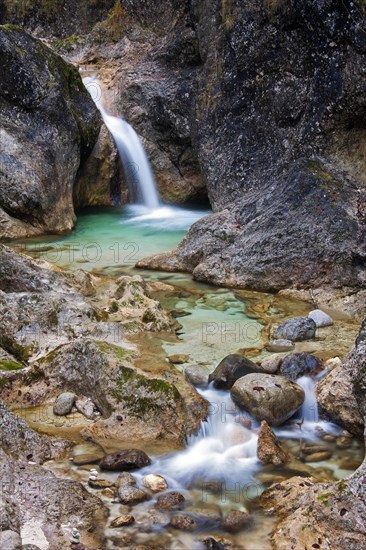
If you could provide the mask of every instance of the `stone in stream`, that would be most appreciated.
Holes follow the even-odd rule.
[[[118,488],[118,495],[119,499],[122,504],[131,505],[139,503],[149,499],[150,497],[148,493],[143,490],[136,487],[130,486],[122,486]]]
[[[157,492],[156,493],[165,491],[168,489],[168,485],[166,481],[162,476],[155,474],[149,474],[144,477],[142,481],[144,486],[153,492]]]
[[[180,509],[184,507],[185,501],[185,497],[179,492],[175,491],[158,496],[156,506],[156,508],[163,509]]]
[[[118,528],[131,525],[135,522],[135,518],[131,515],[124,515],[116,518],[111,522],[110,527],[113,528]]]
[[[189,355],[181,354],[176,354],[168,357],[169,361],[173,364],[179,364],[177,365],[183,364],[188,362],[190,358]]]
[[[264,372],[265,372],[269,374],[275,374],[278,370],[282,362],[283,359],[284,358],[276,354],[273,355],[271,355],[264,358],[260,361],[260,365]]]
[[[290,455],[282,446],[279,440],[265,420],[263,420],[258,434],[257,456],[262,463],[267,464],[280,465],[286,463],[290,460]]]
[[[185,368],[184,373],[185,379],[192,384],[197,387],[207,387],[209,378],[209,374],[206,368],[192,365]]]
[[[209,382],[213,382],[214,387],[217,389],[230,389],[236,381],[247,374],[262,372],[264,371],[260,366],[241,355],[237,354],[232,354],[225,357],[216,368],[209,376]]]
[[[128,472],[122,472],[118,477],[115,483],[115,484],[117,488],[122,487],[131,486],[135,486],[136,484],[136,480],[133,475]]]
[[[195,530],[198,526],[197,522],[194,517],[189,514],[185,513],[180,513],[172,516],[170,523],[171,527],[182,530],[191,531]]]
[[[100,468],[105,470],[120,471],[139,469],[144,467],[150,465],[151,461],[150,459],[144,451],[137,449],[130,449],[106,455],[100,462]]]
[[[234,533],[238,532],[244,529],[249,527],[253,521],[251,516],[248,512],[244,511],[236,510],[231,510],[225,517],[222,524],[222,529],[229,532]]]
[[[114,483],[108,480],[100,479],[92,480],[94,479],[89,479],[88,482],[88,484],[91,488],[100,490],[103,489],[112,488],[114,485]]]
[[[206,550],[226,550],[233,549],[235,544],[231,541],[218,535],[214,535],[201,540]]]
[[[292,341],[291,340],[283,339],[272,339],[265,347],[267,351],[273,352],[275,353],[288,352],[293,350],[294,349],[294,345]]]
[[[304,458],[305,462],[319,462],[327,460],[331,458],[332,456],[332,452],[330,451],[322,451],[324,452],[319,452],[313,453],[308,455]]]
[[[68,392],[64,392],[58,396],[54,404],[53,409],[54,414],[58,416],[65,416],[71,412],[77,397],[74,393]]]
[[[294,342],[299,341],[309,340],[314,338],[316,333],[316,324],[311,318],[307,317],[295,317],[288,320],[281,324],[275,329],[274,334],[274,338],[281,338],[289,340]]]
[[[271,425],[277,426],[283,423],[293,415],[303,403],[305,399],[305,394],[303,390],[300,386],[284,377],[280,376],[259,373],[257,374],[250,374],[238,380],[231,389],[231,394],[234,402],[245,409],[252,414],[259,420],[265,420]]]
[[[317,327],[317,328],[331,326],[334,324],[333,319],[327,314],[323,311],[319,309],[318,309],[311,311],[308,316],[310,318],[314,321]]]
[[[302,353],[294,353],[285,357],[283,360],[278,373],[289,379],[294,381],[298,378],[307,375],[313,376],[320,373],[323,369],[323,362],[312,354],[304,352]]]

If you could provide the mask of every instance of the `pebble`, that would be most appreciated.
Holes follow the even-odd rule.
[[[54,404],[53,409],[54,414],[60,416],[65,416],[71,412],[77,397],[74,393],[68,392],[64,392],[58,396]]]
[[[101,479],[89,479],[88,482],[89,487],[90,487],[94,489],[103,489],[110,488],[114,486],[114,484],[112,481]]]
[[[156,507],[160,509],[180,509],[184,506],[185,502],[185,497],[181,493],[173,491],[174,492],[167,493],[159,496],[157,500]]]
[[[250,526],[252,522],[252,518],[248,512],[244,511],[236,510],[231,510],[224,519],[222,526],[223,529],[229,532],[235,533]]]
[[[283,352],[292,351],[295,347],[292,341],[283,339],[273,339],[265,346],[266,350],[272,352],[278,353]]]
[[[157,493],[166,491],[168,489],[168,485],[166,481],[162,476],[153,474],[148,474],[150,475],[145,476],[142,481],[144,486],[152,491]]]
[[[131,525],[135,522],[135,518],[131,515],[124,515],[116,518],[111,522],[110,527],[113,528],[118,528]]]
[[[318,452],[310,454],[305,457],[305,462],[319,462],[327,460],[331,458],[333,454],[329,451],[325,451],[323,452]]]
[[[173,528],[182,530],[191,531],[195,530],[197,527],[197,523],[194,518],[190,515],[185,513],[180,513],[182,514],[177,514],[172,517],[170,523],[170,524]]]
[[[129,486],[123,486],[118,489],[118,495],[119,499],[122,504],[131,504],[131,505],[139,503],[149,499],[149,495],[143,490],[135,487]]]

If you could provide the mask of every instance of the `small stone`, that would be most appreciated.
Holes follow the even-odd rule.
[[[136,484],[136,480],[134,476],[128,472],[122,472],[118,477],[115,483],[115,484],[117,488],[129,486],[135,486]]]
[[[60,416],[65,416],[71,412],[75,402],[77,396],[73,393],[69,392],[66,392],[59,395],[54,404],[53,409],[54,414]]]
[[[128,470],[132,470],[142,468],[151,464],[151,460],[144,451],[137,449],[131,449],[127,450],[121,451],[107,455],[101,460],[100,464],[100,468],[104,470],[113,470],[111,471],[119,470],[124,471]]]
[[[88,483],[89,486],[94,489],[103,489],[110,488],[114,486],[114,484],[112,481],[101,479],[93,479],[89,478]]]
[[[335,358],[331,358],[326,361],[325,360],[324,367],[329,371],[331,371],[336,368],[340,366],[341,366],[342,362],[340,358],[338,357],[333,357]]]
[[[169,361],[173,364],[182,364],[187,363],[190,359],[189,355],[181,354],[176,354],[168,357]]]
[[[139,503],[149,499],[149,495],[143,490],[136,487],[128,486],[123,486],[118,488],[118,495],[119,499],[122,504],[131,505]]]
[[[296,379],[305,375],[314,376],[320,373],[323,369],[323,362],[312,354],[304,352],[302,353],[294,353],[289,355],[284,358],[280,367],[279,374],[291,380],[295,381]]]
[[[278,370],[281,364],[283,359],[281,356],[275,355],[271,355],[269,356],[264,358],[260,363],[261,368],[267,373],[271,374],[275,374]]]
[[[180,513],[182,514],[177,514],[172,517],[170,523],[170,524],[173,528],[182,530],[191,531],[195,530],[197,527],[197,523],[194,518],[190,515],[185,513]]]
[[[265,347],[267,351],[273,352],[276,353],[292,351],[295,347],[293,343],[289,340],[283,339],[272,339]]]
[[[331,458],[332,454],[329,450],[324,452],[319,452],[310,454],[305,457],[305,462],[319,462],[327,460]]]
[[[168,485],[166,481],[163,477],[159,475],[149,474],[143,478],[143,485],[147,488],[156,493],[165,491],[168,489]]]
[[[202,540],[202,542],[204,546],[207,550],[229,550],[234,548],[234,546],[233,542],[220,536],[213,535]]]
[[[310,318],[313,320],[318,328],[322,327],[331,326],[334,324],[333,320],[330,316],[320,309],[316,309],[316,310],[311,311],[308,316]]]
[[[86,550],[86,548],[84,544],[80,543],[73,543],[70,545],[70,549],[73,550]]]
[[[111,499],[115,499],[117,494],[117,492],[115,488],[106,488],[102,490],[101,493],[104,497]]]
[[[181,493],[173,491],[174,492],[167,493],[159,496],[157,499],[156,507],[160,509],[180,509],[184,506],[185,502],[185,497]]]
[[[281,324],[275,329],[274,334],[274,338],[281,338],[289,340],[293,342],[300,341],[309,340],[314,338],[316,333],[316,324],[311,318],[307,317],[295,317],[288,320]]]
[[[131,515],[124,515],[118,517],[111,522],[110,527],[113,528],[118,528],[130,525],[134,523],[135,522],[135,518]]]
[[[206,368],[197,366],[189,366],[185,368],[184,373],[185,379],[192,384],[197,387],[207,387],[208,383],[209,374]]]
[[[349,448],[352,444],[352,438],[347,436],[343,436],[336,439],[336,447],[340,449],[344,449]]]
[[[231,510],[224,519],[222,526],[223,529],[229,532],[234,533],[238,532],[248,527],[252,524],[252,518],[248,512],[236,510]]]

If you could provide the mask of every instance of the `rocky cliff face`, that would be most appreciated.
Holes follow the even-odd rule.
[[[87,159],[97,137],[101,123],[99,114],[81,81],[77,69],[64,61],[41,42],[33,38],[18,27],[7,25],[0,27],[0,58],[3,69],[0,87],[1,120],[0,125],[1,144],[0,157],[0,236],[4,238],[22,237],[47,232],[62,232],[72,229],[75,220],[72,196],[74,183],[80,165]]]
[[[235,0],[177,2],[173,0],[160,2],[125,0],[90,16],[68,33],[77,32],[79,36],[53,42],[53,46],[72,59],[95,69],[105,84],[106,101],[112,113],[125,115],[141,135],[153,164],[162,196],[170,202],[184,202],[192,198],[202,198],[207,193],[216,214],[196,224],[178,249],[169,255],[147,260],[140,265],[162,269],[192,271],[195,278],[219,284],[275,290],[292,286],[311,287],[321,286],[358,288],[365,285],[365,163],[363,152],[366,140],[366,91],[364,81],[366,42],[364,6],[349,1],[251,0],[245,3]],[[42,19],[40,26],[43,36],[55,36],[52,24]],[[89,32],[96,19],[108,12],[108,16]],[[71,1],[63,3],[67,19],[71,12]]]

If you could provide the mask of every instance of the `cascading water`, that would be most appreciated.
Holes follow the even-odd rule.
[[[159,471],[168,479],[171,487],[180,488],[188,488],[198,484],[202,489],[206,488],[209,492],[211,482],[221,482],[228,492],[236,492],[242,496],[252,490],[257,496],[259,483],[254,480],[254,474],[259,470],[260,465],[256,455],[258,437],[256,433],[247,428],[242,424],[243,417],[232,401],[229,392],[218,391],[210,387],[199,392],[210,403],[208,421],[203,423],[200,431],[197,435],[190,438],[186,450],[171,454],[159,459],[141,473],[144,474]]]
[[[148,159],[139,137],[133,128],[125,120],[109,115],[106,111],[101,102],[100,86],[96,78],[90,77],[84,77],[83,82],[90,93],[99,110],[106,125],[113,137],[120,155],[124,169],[127,183],[137,202],[141,204],[150,210],[158,209],[161,205],[159,198],[153,173]]]

